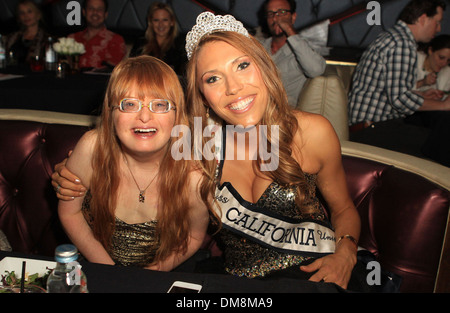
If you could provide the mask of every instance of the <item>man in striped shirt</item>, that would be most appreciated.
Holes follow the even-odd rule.
[[[412,154],[422,156],[422,146],[427,139],[430,131],[421,119],[418,127],[416,118],[409,118],[419,111],[450,111],[450,98],[441,101],[444,95],[441,91],[431,90],[424,92],[413,91],[416,78],[417,42],[428,42],[441,30],[440,23],[446,6],[444,1],[436,0],[412,0],[402,12],[397,23],[389,30],[379,35],[363,54],[354,74],[352,88],[349,94],[349,104],[350,140],[365,143]],[[439,112],[438,120],[445,115],[448,122],[449,112]],[[414,125],[408,124],[408,119],[415,120]],[[416,145],[414,149],[404,146],[409,144]],[[426,119],[435,118],[427,115]]]

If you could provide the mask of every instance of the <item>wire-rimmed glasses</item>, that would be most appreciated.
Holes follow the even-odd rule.
[[[121,112],[130,113],[136,113],[140,111],[144,107],[148,107],[151,112],[160,114],[167,113],[171,110],[176,110],[175,106],[170,100],[164,99],[154,99],[150,101],[148,105],[144,105],[142,101],[138,99],[126,98],[121,100],[119,105],[113,107],[118,107]]]

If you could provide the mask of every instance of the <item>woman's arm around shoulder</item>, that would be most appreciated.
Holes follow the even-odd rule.
[[[97,135],[95,129],[86,133],[81,137],[67,161],[66,165],[67,169],[77,176],[80,180],[82,184],[88,187],[90,184],[90,180],[92,173],[92,169],[91,162]],[[60,200],[59,207],[60,215],[65,216],[65,214],[74,214],[81,210],[81,207],[84,197],[79,197],[66,203]]]
[[[90,227],[84,217],[81,209],[85,196],[76,198],[72,201],[59,201],[58,212],[60,220],[67,234],[71,240],[77,247],[80,252],[91,262],[110,264],[114,264],[104,248],[95,238]],[[95,130],[85,133],[75,147],[67,162],[67,168],[79,177],[81,181],[85,186],[89,186],[92,173],[91,161],[97,136]]]
[[[92,172],[92,168],[91,163],[93,155],[95,145],[97,137],[97,130],[92,130],[85,133],[79,140],[67,161],[66,166],[73,174],[77,175],[84,185],[88,188]]]

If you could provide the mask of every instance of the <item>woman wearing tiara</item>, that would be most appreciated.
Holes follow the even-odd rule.
[[[270,57],[257,40],[250,36],[240,22],[229,16],[216,16],[205,11],[197,19],[197,23],[186,38],[186,48],[189,61],[187,73],[188,85],[187,89],[188,115],[194,128],[195,118],[202,117],[203,130],[213,121],[224,128],[216,128],[216,136],[223,136],[218,152],[218,160],[204,156],[200,161],[205,174],[201,182],[200,193],[205,201],[213,192],[215,196],[214,209],[210,212],[217,227],[216,239],[223,252],[224,270],[230,274],[252,278],[275,277],[281,276],[307,278],[313,281],[333,282],[344,288],[362,289],[354,277],[357,261],[357,242],[360,231],[360,219],[348,192],[341,158],[339,141],[330,123],[322,116],[295,111],[289,107],[286,94],[276,68]],[[59,197],[75,196],[78,188],[60,176],[66,176],[73,181],[73,177],[61,163],[53,176],[53,185],[64,184]],[[259,153],[264,145],[272,153],[270,161]],[[323,207],[316,194],[316,187],[326,202],[328,211]],[[202,149],[210,138],[204,137],[202,145],[193,149]],[[240,136],[246,137],[244,143],[234,140]],[[249,139],[256,134],[256,145]],[[234,152],[243,153],[239,159]]]
[[[225,270],[233,275],[252,277],[283,275],[290,277],[301,276],[305,273],[314,273],[309,279],[313,281],[333,282],[346,289],[356,262],[357,242],[360,230],[359,216],[349,195],[341,160],[339,141],[330,123],[323,116],[294,111],[289,107],[286,94],[276,68],[270,57],[257,40],[249,35],[238,21],[221,23],[220,18],[204,13],[186,39],[189,60],[187,98],[190,117],[201,116],[206,126],[208,115],[220,125],[240,125],[251,134],[253,128],[267,127],[268,146],[274,148],[278,141],[278,166],[268,171],[261,171],[266,161],[253,155],[249,140],[243,147],[225,130],[222,148],[224,157],[218,164],[203,158],[203,166],[211,179],[203,179],[202,190],[215,190],[216,201],[221,210],[215,214],[220,226],[217,236],[218,243],[224,252]],[[315,194],[317,186],[327,203],[331,214],[330,220]],[[237,151],[238,146],[245,151],[246,159],[228,158],[229,151]],[[332,234],[331,225],[333,225],[336,244],[326,234],[322,241],[316,236],[317,232]],[[231,25],[224,31],[210,31],[216,25]],[[279,129],[278,134],[272,133],[273,125]],[[311,262],[314,256],[320,256],[322,251],[325,255]],[[258,145],[262,144],[263,137],[259,136]],[[314,246],[323,249],[315,252]]]

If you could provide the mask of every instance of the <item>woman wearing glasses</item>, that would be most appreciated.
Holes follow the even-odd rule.
[[[215,16],[209,12],[203,12],[197,19],[197,23],[187,35],[186,48],[189,61],[187,76],[189,82],[187,90],[188,114],[195,128],[195,118],[201,117],[203,130],[213,121],[224,128],[219,147],[219,159],[200,158],[205,175],[201,178],[200,191],[205,194],[201,197],[207,200],[206,194],[214,194],[215,201],[212,209],[205,203],[218,225],[216,239],[223,252],[223,263],[219,262],[218,271],[250,278],[272,278],[285,277],[330,282],[351,290],[370,289],[365,283],[365,269],[357,259],[358,240],[360,229],[360,219],[348,192],[341,160],[339,141],[330,123],[318,115],[292,111],[287,104],[287,98],[275,66],[262,46],[231,16]],[[279,162],[277,167],[269,169],[263,166],[270,162],[259,155],[252,145],[251,133],[254,129],[260,130],[265,125],[269,130],[264,139],[260,132],[257,141],[260,147],[265,143],[273,150],[278,149]],[[65,182],[64,188],[74,189],[72,184],[59,176],[69,177],[58,168],[56,173],[52,176],[55,181]],[[216,270],[214,262],[207,262],[199,265],[196,269],[205,271]],[[318,189],[327,204],[327,212],[316,194]],[[200,147],[205,147],[211,138],[204,136]],[[250,137],[244,142],[239,142],[239,134]],[[235,157],[235,151],[244,152],[244,158]],[[63,189],[65,195],[75,195],[71,190]],[[228,132],[229,126],[235,126],[235,133]]]
[[[177,138],[170,135],[174,125],[187,125],[183,91],[175,72],[163,62],[150,56],[142,56],[124,61],[113,70],[106,93],[100,122],[96,129],[88,132],[81,138],[67,162],[66,167],[74,173],[88,190],[84,197],[78,197],[71,201],[60,201],[58,210],[61,222],[70,238],[84,256],[91,262],[110,264],[131,265],[161,270],[170,270],[191,256],[202,244],[208,221],[207,209],[198,195],[197,184],[201,175],[192,169],[192,164],[184,160],[175,161],[170,155],[170,147]]]

